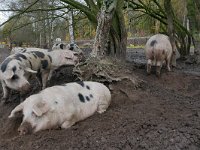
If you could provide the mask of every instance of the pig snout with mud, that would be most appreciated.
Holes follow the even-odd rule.
[[[160,75],[160,72],[164,61],[165,62],[166,62],[168,72],[169,71],[171,71],[170,67],[172,52],[172,47],[168,36],[161,34],[157,34],[153,36],[147,41],[147,42],[145,46],[145,51],[147,62],[147,73],[150,74],[151,72],[151,68],[152,66],[156,66],[156,74],[159,78]]]
[[[44,89],[46,87],[46,83],[50,69],[52,59],[50,56],[38,51],[30,51],[32,52],[18,53],[11,55],[4,60],[1,64],[0,71],[0,79],[2,84],[3,90],[3,98],[6,102],[9,96],[10,90],[10,89],[22,92],[27,92],[30,88],[30,84],[28,80],[33,74],[36,76],[43,86]]]
[[[47,88],[39,93],[28,97],[25,101],[14,108],[8,118],[18,117],[21,112],[23,115],[23,119],[21,124],[18,130],[21,135],[29,133],[34,133],[43,130],[56,128],[60,127],[64,129],[69,128],[77,122],[83,120],[92,115],[96,112],[101,113],[105,112],[109,105],[111,101],[111,94],[108,88],[102,84],[97,82],[85,81],[87,82],[78,82],[70,83],[59,86],[55,86]]]

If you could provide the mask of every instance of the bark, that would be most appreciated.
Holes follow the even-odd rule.
[[[172,47],[173,55],[172,53],[171,64],[172,66],[176,66],[176,53],[175,48],[176,44],[175,46],[174,32],[173,17],[173,11],[171,3],[171,0],[165,0],[164,3],[164,7],[166,12],[167,18],[167,24],[168,32],[170,40]]]
[[[195,47],[195,57],[196,63],[198,63],[199,65],[200,61],[200,28],[198,25],[197,31],[198,29],[197,34],[199,35],[195,35],[198,37],[195,37],[194,41],[195,45],[194,43]],[[197,10],[197,14],[198,12],[197,17],[197,24],[200,25],[200,1],[198,0],[194,0],[196,1],[193,0],[195,4],[196,4]]]
[[[125,26],[125,22],[122,9],[124,1],[123,0],[107,1],[105,0],[105,1],[98,15],[98,23],[95,40],[94,43],[94,48],[91,54],[94,57],[103,57],[106,55],[116,56],[117,58],[124,59],[126,55],[127,36],[127,32]]]
[[[98,23],[94,44],[93,50],[91,54],[91,56],[96,57],[103,57],[109,53],[108,51],[109,43],[109,36],[110,30],[112,23],[112,19],[116,8],[117,2],[117,0],[112,2],[110,5],[106,5],[106,0],[105,0],[97,17]]]
[[[70,43],[75,43],[74,34],[73,21],[73,10],[70,10],[69,13],[68,18],[69,16],[69,29],[70,39]]]

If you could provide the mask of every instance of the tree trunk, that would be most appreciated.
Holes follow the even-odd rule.
[[[73,10],[74,9],[70,10],[68,14],[69,22],[69,29],[70,39],[70,43],[75,43],[74,33],[73,20]]]
[[[171,0],[165,0],[164,3],[164,7],[166,12],[167,20],[167,24],[168,32],[170,40],[172,47],[173,55],[172,53],[171,64],[172,66],[176,66],[176,53],[175,48],[176,44],[175,46],[174,32],[173,17],[173,11],[171,3]]]
[[[125,58],[126,54],[127,34],[125,27],[125,23],[122,10],[124,0],[104,0],[104,3],[103,3],[100,11],[97,18],[98,22],[94,44],[93,51],[92,50],[91,56],[96,57],[103,57],[107,55],[111,55],[115,56],[119,58]]]
[[[194,41],[195,45],[194,43],[195,47],[195,59],[197,64],[199,64],[200,62],[200,27],[198,26],[197,29],[197,34],[193,37],[195,38]],[[196,16],[197,14],[197,19],[196,20],[198,25],[199,25],[200,25],[200,1],[196,0],[195,1],[193,0],[196,5],[197,9],[197,13]]]

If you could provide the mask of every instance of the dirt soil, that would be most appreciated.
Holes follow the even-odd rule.
[[[178,63],[178,68],[169,73],[163,68],[160,80],[153,74],[149,76],[146,75],[144,64],[138,65],[138,62],[133,62],[144,55],[134,50],[128,50],[128,56],[134,60],[130,63],[130,69],[129,74],[136,74],[143,82],[140,88],[136,89],[132,87],[130,82],[120,82],[113,85],[114,88],[112,92],[112,102],[108,110],[102,114],[96,114],[89,118],[76,124],[72,127],[66,130],[49,130],[38,132],[39,133],[20,136],[17,134],[17,129],[21,121],[20,119],[12,120],[8,120],[8,116],[11,111],[18,103],[18,98],[17,93],[13,93],[11,98],[12,102],[8,104],[0,104],[0,150],[64,150],[68,149],[72,150],[84,150],[88,149],[95,150],[99,149],[110,150],[138,150],[142,149],[151,150],[200,150],[200,66],[194,65],[188,65],[180,61]],[[71,68],[64,67],[56,73],[48,85],[49,87],[57,84],[61,84],[65,82],[71,82],[75,80],[74,76],[71,75]],[[28,95],[39,92],[37,82],[32,81],[33,89]],[[1,49],[0,52],[0,61],[3,61],[8,54],[8,51]],[[0,96],[2,96],[2,90],[0,87]]]

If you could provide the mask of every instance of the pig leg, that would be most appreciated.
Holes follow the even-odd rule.
[[[147,65],[147,73],[149,76],[151,72],[151,68],[152,62],[149,58],[148,60]]]
[[[47,81],[49,74],[50,70],[44,70],[42,73],[42,89],[45,89],[46,87]]]
[[[62,129],[66,129],[70,127],[76,123],[73,121],[65,121],[61,126]]]
[[[42,76],[40,72],[39,71],[36,75],[36,78],[41,88],[42,84]]]
[[[2,99],[5,104],[6,102],[7,104],[8,100],[10,94],[10,90],[6,85],[4,81],[1,81],[3,89],[3,98]]]
[[[167,69],[170,73],[171,70],[170,65],[170,58],[167,58],[166,61]]]
[[[53,71],[55,70],[51,69],[49,73],[48,80],[47,78],[48,82],[51,78],[53,74]]]
[[[97,112],[101,114],[105,112],[107,109],[109,105],[107,104],[109,103],[99,103],[97,108]]]
[[[160,74],[162,66],[162,61],[159,61],[159,59],[156,63],[156,76],[159,77],[160,77]]]

